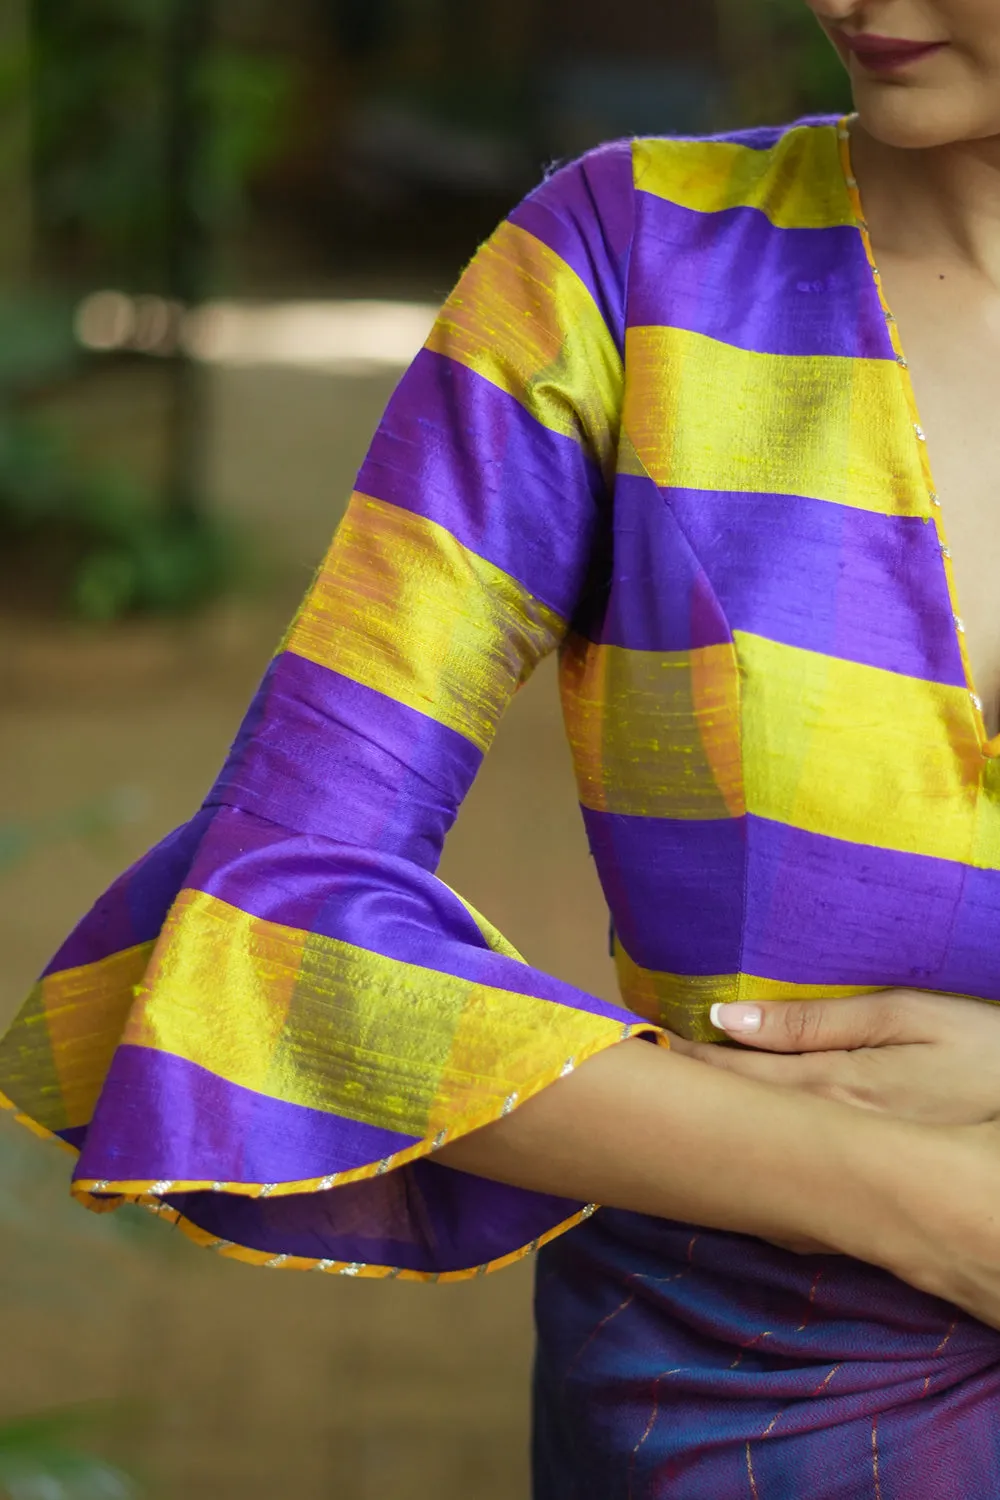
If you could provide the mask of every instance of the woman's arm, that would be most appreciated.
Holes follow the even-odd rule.
[[[778,1241],[803,1249],[832,1249],[885,1268],[918,1288],[950,1301],[1000,1329],[1000,1129],[994,1124],[955,1128],[933,1127],[858,1110],[825,1098],[707,1068],[698,1061],[634,1040],[604,1052],[506,1117],[442,1150],[436,1158],[446,1166],[509,1184]]]
[[[512,1185],[815,1249],[827,1248],[871,1260],[874,1243],[884,1244],[890,1227],[881,1158],[897,1146],[898,1123],[867,1116],[831,1101],[705,1068],[701,1063],[638,1040],[607,1050],[503,1119],[444,1148],[434,1159],[448,1166]]]

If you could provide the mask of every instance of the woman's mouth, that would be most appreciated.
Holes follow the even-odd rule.
[[[836,36],[866,70],[875,73],[887,74],[901,71],[943,50],[948,44],[943,42],[917,42],[868,34],[854,35],[838,30]]]

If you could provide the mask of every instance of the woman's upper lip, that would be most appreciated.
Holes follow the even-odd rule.
[[[919,41],[868,34],[851,34],[841,31],[840,35],[846,45],[860,56],[897,56],[914,55],[942,47],[947,43],[935,41]]]

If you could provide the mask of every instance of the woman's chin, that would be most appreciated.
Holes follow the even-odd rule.
[[[865,132],[884,145],[898,149],[927,150],[1000,134],[1000,114],[994,102],[988,111],[977,112],[969,99],[958,98],[952,89],[911,88],[877,82],[855,82],[855,107]]]

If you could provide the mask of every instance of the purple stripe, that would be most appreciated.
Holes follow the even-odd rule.
[[[523,1248],[581,1210],[579,1203],[496,1184],[422,1160],[395,1173],[326,1193],[260,1200],[232,1198],[210,1193],[175,1195],[169,1201],[203,1229],[238,1244],[262,1251],[439,1273],[473,1268]]]
[[[581,611],[576,624],[591,640],[638,650],[679,651],[731,642],[731,629],[704,567],[672,511],[651,479],[620,475],[616,483],[615,506],[614,572],[610,595],[595,598],[590,611]]]
[[[141,1047],[121,1046],[116,1053],[94,1117],[76,1175],[87,1180],[216,1180],[251,1183],[295,1181],[363,1167],[414,1144],[419,1138],[361,1124],[325,1112],[283,1102],[233,1084],[182,1058]]]
[[[544,428],[514,399],[461,364],[424,349],[403,378],[376,435],[358,481],[359,491],[427,518],[446,528],[465,546],[520,581],[529,592],[567,618],[582,589],[595,543],[605,489],[599,469],[577,442]]]
[[[373,690],[287,652],[273,662],[207,804],[237,806],[290,830],[319,836],[335,831],[338,840],[409,859],[429,870],[437,867],[446,834],[482,762],[482,753],[459,733]]]
[[[947,961],[938,977],[936,988],[1000,1001],[1000,946],[997,941],[1000,930],[1000,871],[965,868],[962,897],[955,916]]]
[[[156,938],[177,892],[182,886],[202,838],[211,821],[211,813],[201,813],[155,846],[113,884],[75,928],[44,971],[45,975],[98,962],[114,954]]]
[[[620,142],[598,148],[574,164],[554,174],[513,212],[509,220],[547,245],[578,275],[591,293],[619,349],[624,352],[624,309],[628,261],[634,228],[635,202],[631,142]]]
[[[232,1084],[181,1058],[143,1048],[121,1047],[117,1053],[74,1176],[86,1180],[287,1183],[369,1166],[416,1143],[418,1139],[267,1097]],[[248,1200],[212,1193],[177,1194],[168,1200],[199,1226],[243,1246],[277,1253],[440,1271],[469,1268],[522,1248],[579,1210],[581,1204],[497,1185],[423,1161],[401,1171],[329,1192],[278,1199]]]
[[[675,490],[663,492],[667,509],[676,518],[705,571],[731,629],[751,632],[797,647],[941,683],[964,686],[965,679],[936,529],[919,517],[889,516],[801,497]],[[622,539],[628,567],[635,536],[628,532]]]
[[[971,993],[986,999],[1000,999],[1000,969],[995,960],[1000,919],[1000,872],[971,869],[959,863],[843,842],[751,816],[748,820],[750,867],[747,896],[747,932],[743,966],[746,972],[800,983],[878,985]]]
[[[804,649],[940,683],[963,687],[965,679],[935,527],[918,517],[887,516],[803,497],[686,490],[657,490],[649,479],[620,475],[616,488],[614,578],[603,618],[599,606],[579,625],[592,640],[641,651],[677,651],[726,642],[736,629]]]
[[[665,972],[701,975],[737,972],[739,965],[743,907],[744,874],[747,854],[745,819],[706,821],[641,818],[583,810],[589,841],[617,933],[630,957],[642,967]]]
[[[204,842],[190,877],[190,885],[266,921],[328,937],[364,950],[491,987],[556,1003],[584,1013],[624,1022],[636,1019],[626,1012],[488,948],[476,924],[459,899],[434,876],[406,861],[322,837],[292,835],[237,810],[221,809]]]
[[[956,862],[848,843],[756,817],[709,823],[624,817],[585,810],[584,815],[601,880],[623,948],[644,968],[693,976],[742,972],[798,984],[865,985],[927,989],[1000,1000],[1000,966],[996,961],[996,935],[1000,927],[1000,871],[974,869]]]
[[[697,212],[644,192],[638,200],[638,223],[630,282],[628,325],[685,329],[745,350],[782,355],[810,355],[892,359],[896,358],[859,233],[849,225],[807,230],[777,228],[756,208],[737,208],[711,213]]]

